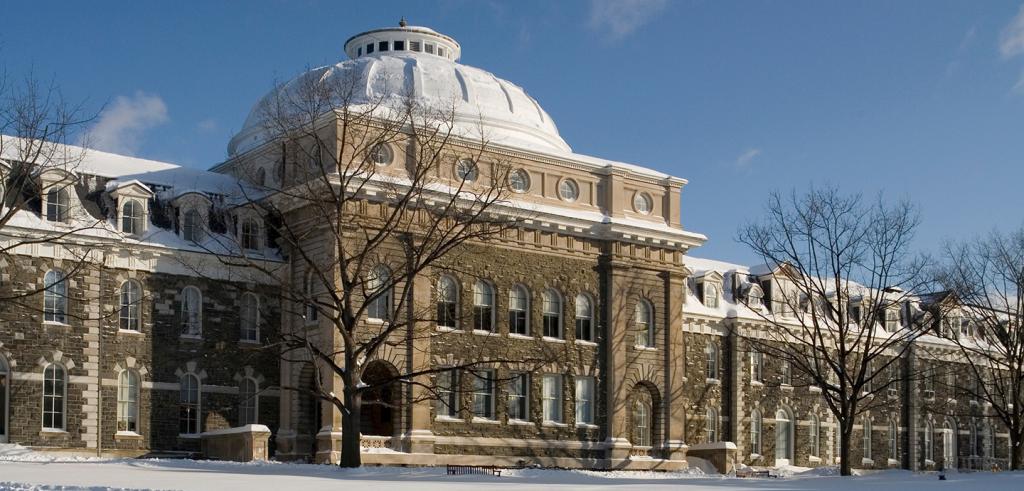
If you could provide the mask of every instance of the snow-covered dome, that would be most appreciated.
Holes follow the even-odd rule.
[[[490,143],[543,152],[560,154],[572,151],[560,136],[554,122],[541,106],[520,87],[483,70],[457,63],[461,55],[461,46],[454,39],[425,27],[407,26],[403,20],[399,27],[371,30],[351,37],[345,44],[345,50],[350,59],[337,64],[311,69],[275,90],[287,90],[299,86],[310,77],[355,81],[357,90],[356,104],[382,100],[386,103],[400,104],[405,94],[412,94],[418,102],[429,107],[450,108],[454,102],[456,132],[471,138],[479,138],[481,130]],[[276,96],[272,91],[255,105],[240,131],[229,141],[228,152],[232,156],[258,146],[265,139],[262,105]]]

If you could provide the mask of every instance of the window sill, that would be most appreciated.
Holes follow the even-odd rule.
[[[874,463],[873,459],[866,458],[862,458],[862,465],[874,465]]]
[[[558,422],[550,421],[545,421],[542,423],[542,427],[555,428],[567,428],[568,426],[567,424]]]
[[[534,339],[533,337],[528,335],[516,333],[509,333],[508,336],[509,338],[518,339],[530,340]]]
[[[595,424],[589,423],[576,423],[575,426],[576,428],[581,429],[593,430],[600,429],[600,426]]]
[[[475,329],[472,332],[472,334],[482,336],[500,336],[500,334],[496,332],[492,331]]]
[[[657,351],[657,347],[643,346],[636,345],[635,344],[634,349],[638,351],[648,351],[652,352]]]
[[[705,382],[707,386],[708,385],[721,385],[721,381],[719,379],[715,378],[706,378]]]
[[[758,453],[752,453],[749,455],[749,459],[752,460],[760,460],[762,457],[762,455]]]
[[[472,423],[481,424],[493,424],[495,425],[500,424],[500,421],[493,419],[482,417],[473,417],[471,421]]]
[[[142,440],[143,436],[135,432],[129,431],[119,431],[114,434],[114,439],[118,441],[125,440]]]
[[[925,459],[924,461],[924,465],[927,466],[933,466],[936,464],[934,460],[929,459]]]
[[[68,435],[68,432],[64,430],[54,429],[42,429],[39,433],[40,436],[45,437],[63,437]]]
[[[446,333],[455,332],[459,331],[459,329],[455,327],[445,326],[441,326],[440,325],[436,326],[436,332]]]
[[[816,456],[809,456],[808,459],[809,462],[814,463],[820,463],[822,459]]]
[[[578,340],[574,340],[574,344],[583,346],[594,347],[598,346],[598,343],[592,341],[582,340],[576,339]]]
[[[530,421],[514,419],[508,419],[508,425],[519,426],[529,426],[536,427],[536,423]]]
[[[896,459],[888,459],[887,461],[887,465],[891,467],[900,465],[899,464],[899,461]]]
[[[200,439],[200,434],[179,434],[178,437],[180,439],[186,439],[193,440]]]
[[[201,341],[203,336],[199,335],[187,335],[183,334],[179,336],[180,339],[184,340],[197,341]]]
[[[814,386],[810,386],[809,388],[808,386],[808,391],[814,393],[821,393],[822,391],[821,387]]]
[[[64,322],[50,321],[43,321],[42,324],[43,326],[60,327],[64,327],[68,328],[71,327],[70,324]]]
[[[239,340],[237,344],[239,347],[246,348],[257,348],[263,345],[257,340]]]
[[[382,325],[387,321],[385,319],[373,318],[367,318],[365,321],[367,324]]]
[[[543,341],[557,343],[566,343],[565,339],[544,336],[542,339]]]
[[[793,386],[789,384],[781,384],[780,387],[781,390],[791,392],[795,389]]]
[[[438,416],[434,418],[436,422],[457,423],[463,423],[466,421],[460,418],[449,416]]]
[[[118,335],[135,336],[144,336],[144,333],[141,332],[141,330],[121,329],[118,329],[117,333]]]
[[[755,380],[750,382],[750,385],[756,387],[763,387],[763,382],[757,381]]]

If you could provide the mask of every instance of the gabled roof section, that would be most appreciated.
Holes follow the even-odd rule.
[[[116,196],[120,194],[139,196],[150,198],[156,195],[149,187],[135,179],[125,181],[115,180],[109,181],[106,185],[105,190],[110,193]]]

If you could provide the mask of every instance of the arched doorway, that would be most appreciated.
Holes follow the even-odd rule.
[[[0,355],[0,443],[8,443],[8,430],[9,396],[9,384],[10,378],[9,367],[2,355]]]
[[[775,461],[776,465],[787,465],[791,463],[793,447],[793,419],[790,413],[785,409],[780,409],[776,412],[775,421]]]
[[[943,432],[943,467],[949,469],[958,468],[956,444],[957,434],[955,422],[947,419],[944,425]]]
[[[362,378],[363,382],[372,388],[364,392],[362,398],[360,425],[360,433],[365,435],[393,437],[397,425],[395,420],[398,412],[394,410],[397,406],[395,400],[398,396],[398,383],[394,380],[397,372],[391,364],[381,360],[375,360],[368,365],[363,374]]]
[[[308,450],[311,461],[315,461],[317,449],[317,440],[316,436],[321,426],[321,406],[319,398],[314,395],[317,390],[315,369],[311,363],[304,363],[299,373],[297,384],[300,389],[297,396],[297,415],[296,428],[297,438],[296,451]]]

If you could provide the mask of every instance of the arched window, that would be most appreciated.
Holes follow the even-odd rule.
[[[704,288],[705,292],[705,305],[710,308],[718,308],[719,304],[719,289],[717,284],[711,283],[706,283]]]
[[[943,430],[943,466],[946,468],[958,468],[956,444],[957,434],[957,428],[955,422],[947,418]]]
[[[144,225],[143,206],[139,201],[132,199],[127,199],[122,206],[121,221],[121,229],[123,233],[130,234],[138,234],[144,232]]]
[[[543,337],[554,338],[562,338],[562,313],[561,296],[557,291],[550,289],[545,291],[542,297],[543,333]]]
[[[266,186],[266,170],[261,167],[257,169],[255,179],[255,183],[259,186]]]
[[[652,443],[652,435],[651,408],[650,403],[643,399],[636,399],[633,405],[633,426],[634,446],[645,447],[650,447]]]
[[[182,336],[197,337],[202,336],[202,301],[201,294],[198,288],[190,286],[183,289],[181,295],[181,310],[180,315]]]
[[[67,189],[54,187],[47,192],[46,201],[46,220],[52,222],[65,222],[68,220],[69,200]]]
[[[305,324],[314,324],[318,321],[319,315],[319,311],[316,302],[318,288],[316,283],[317,281],[316,275],[311,272],[305,279],[305,287],[304,291],[307,301],[305,309]]]
[[[895,420],[890,420],[888,428],[889,446],[889,459],[898,459],[898,426]]]
[[[120,329],[140,332],[141,288],[136,280],[128,280],[121,284],[120,293],[120,304],[119,321]]]
[[[458,303],[458,286],[455,280],[448,276],[441,276],[438,281],[437,286],[437,326],[455,329],[458,325],[457,321]]]
[[[241,229],[241,244],[243,249],[257,251],[261,249],[262,245],[260,224],[254,218],[247,218],[242,220]]]
[[[706,441],[709,443],[718,441],[718,436],[719,420],[717,411],[712,408],[708,408],[706,412]]]
[[[473,326],[474,330],[487,331],[493,331],[494,323],[494,306],[495,300],[493,287],[485,281],[479,280],[474,284],[473,293],[473,316],[474,322]]]
[[[521,285],[515,285],[509,291],[509,330],[510,334],[528,335],[529,297],[528,291]]]
[[[969,439],[971,456],[980,456],[982,452],[980,450],[980,444],[978,423],[977,420],[972,420],[970,426]]]
[[[750,436],[751,454],[756,455],[762,455],[762,450],[761,436],[762,434],[762,417],[760,411],[755,409],[751,414],[750,429]]]
[[[67,287],[64,275],[60,270],[49,270],[44,277],[44,321],[64,324],[67,320]]]
[[[934,430],[934,426],[931,421],[927,421],[923,438],[923,454],[926,461],[934,462],[934,447],[933,442]]]
[[[391,272],[385,265],[378,265],[371,270],[367,280],[367,294],[370,302],[367,309],[367,314],[370,319],[381,320],[387,320],[391,319],[392,291],[390,284],[391,280]]]
[[[820,448],[820,437],[821,431],[820,420],[816,415],[812,414],[810,417],[810,424],[808,434],[809,455],[812,457],[821,457]]]
[[[241,298],[240,321],[240,340],[251,342],[259,342],[259,325],[260,321],[259,300],[255,294],[251,293],[244,293]]]
[[[133,370],[123,370],[120,374],[118,380],[117,405],[117,431],[138,433],[139,409],[139,377]]]
[[[201,398],[200,383],[198,377],[193,374],[185,374],[180,381],[179,410],[179,433],[183,435],[196,435],[200,433],[200,426]]]
[[[66,401],[66,373],[62,365],[51,363],[44,368],[44,380],[42,406],[42,430],[47,431],[65,431]]]
[[[793,451],[793,435],[794,423],[791,414],[786,409],[780,409],[776,411],[775,420],[775,453],[776,465],[783,463],[782,461],[788,462],[792,459]]]
[[[706,346],[705,352],[706,356],[706,378],[710,380],[717,380],[719,375],[718,361],[719,353],[717,345],[710,341]]]
[[[862,441],[863,459],[872,459],[872,424],[869,417],[865,416],[862,421]]]
[[[593,341],[593,304],[589,296],[581,293],[577,295],[575,300],[576,304],[576,316],[575,321],[576,327],[576,331],[575,335],[577,340],[589,341]]]
[[[639,347],[654,347],[654,332],[653,309],[651,305],[648,301],[641,299],[635,306],[636,344]]]
[[[761,383],[763,382],[763,354],[759,350],[755,349],[750,352],[751,381]]]
[[[197,243],[203,241],[203,232],[204,228],[202,222],[202,218],[199,212],[194,209],[190,209],[184,213],[182,233],[185,240]]]
[[[246,377],[241,380],[239,391],[239,418],[238,425],[242,426],[250,424],[256,424],[258,420],[258,383],[250,377]]]

